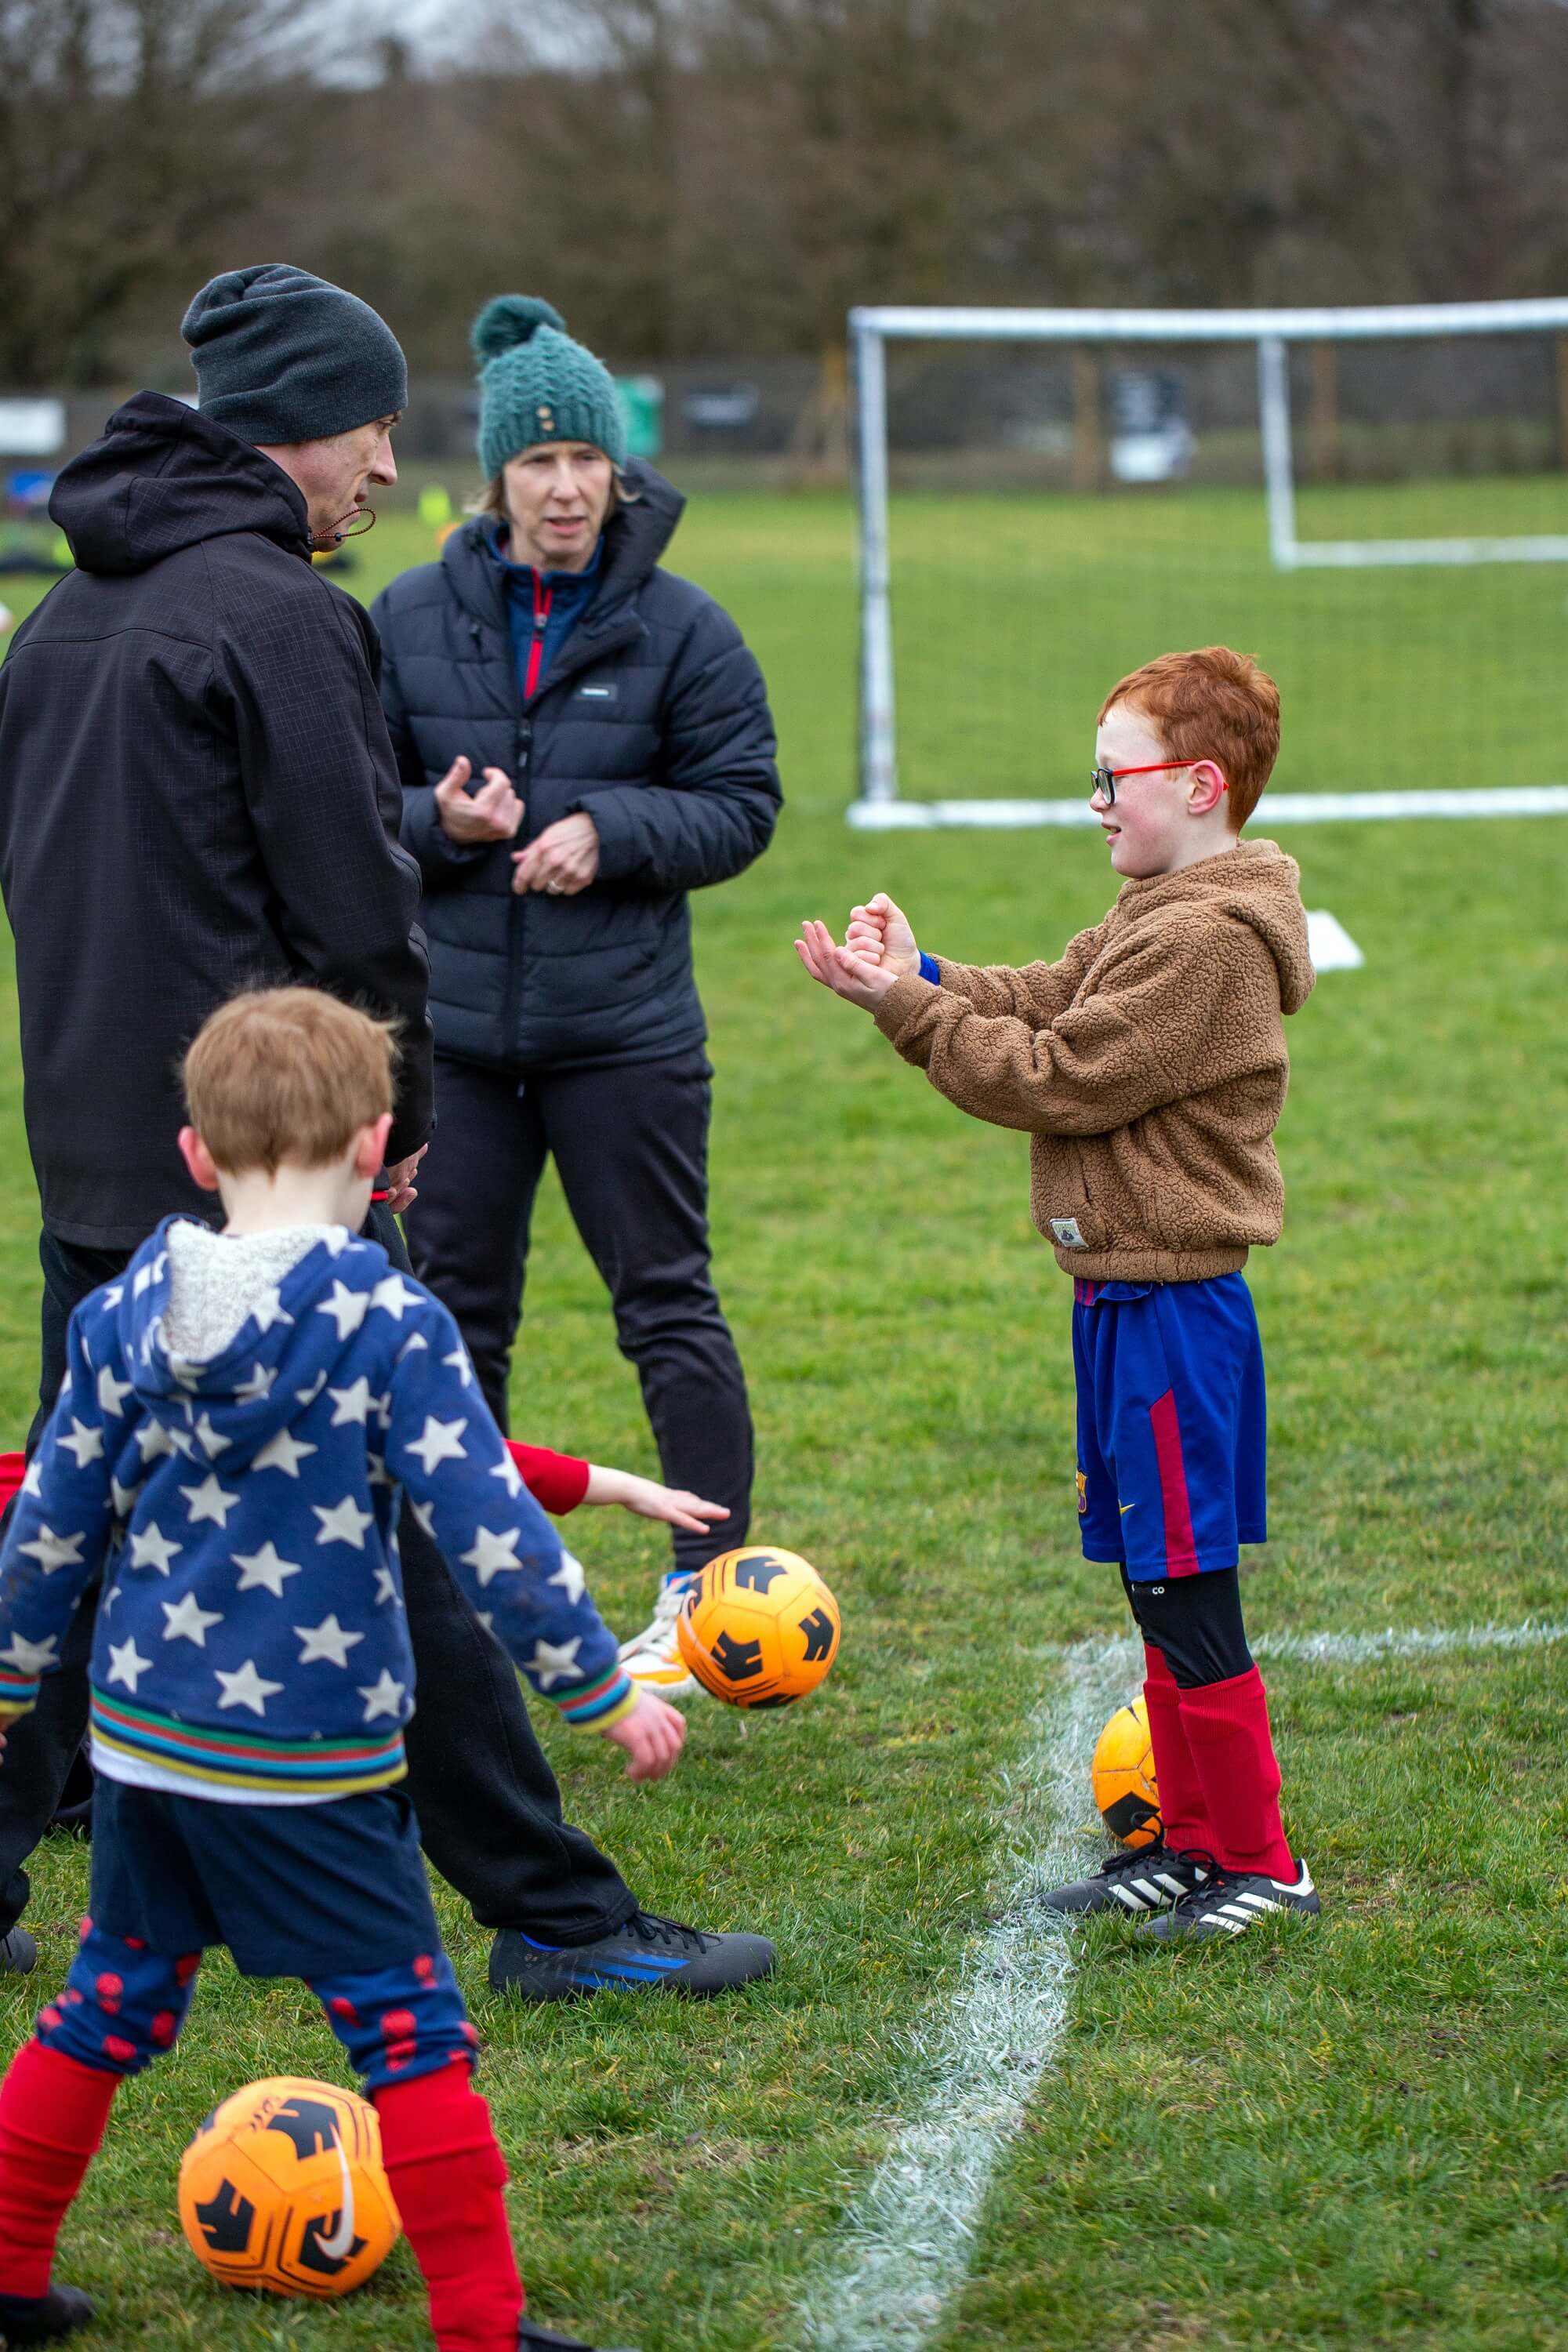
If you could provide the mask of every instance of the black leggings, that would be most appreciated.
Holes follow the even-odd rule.
[[[1243,1624],[1237,1569],[1208,1570],[1184,1576],[1133,1581],[1122,1566],[1121,1576],[1129,1603],[1145,1641],[1161,1651],[1174,1680],[1181,1688],[1197,1688],[1247,1674],[1254,1664]]]

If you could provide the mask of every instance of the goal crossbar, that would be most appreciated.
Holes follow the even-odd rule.
[[[1373,541],[1301,541],[1297,535],[1288,353],[1292,343],[1568,331],[1568,297],[1500,301],[1238,310],[1012,309],[862,306],[849,311],[848,331],[855,382],[860,592],[859,807],[898,802],[890,585],[886,347],[889,341],[1141,344],[1253,343],[1258,356],[1259,416],[1269,552],[1279,570],[1405,565],[1568,562],[1568,536],[1553,534]]]

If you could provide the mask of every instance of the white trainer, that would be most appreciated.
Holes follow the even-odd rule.
[[[618,1655],[623,1668],[634,1683],[667,1699],[684,1698],[700,1688],[679,1651],[675,1625],[696,1579],[680,1579],[661,1582],[650,1623],[640,1633],[620,1645]]]

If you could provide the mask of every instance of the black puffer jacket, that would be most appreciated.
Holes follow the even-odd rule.
[[[702,590],[657,567],[685,501],[647,467],[627,469],[637,495],[606,526],[598,593],[524,709],[514,665],[503,576],[478,517],[449,538],[440,561],[395,581],[372,607],[384,649],[382,694],[405,784],[404,839],[424,870],[432,1001],[437,1048],[493,1067],[611,1066],[670,1056],[701,1045],[706,1031],[692,971],[687,891],[736,876],[768,845],[780,803],[773,731],[761,672],[731,620]],[[514,843],[458,847],[439,828],[433,789],[458,756],[506,771],[527,806]],[[575,897],[513,896],[510,852],[578,809],[592,814],[601,841],[597,880]]]
[[[67,1242],[132,1249],[171,1210],[209,1208],[180,1160],[180,1056],[206,1015],[240,987],[303,981],[398,1019],[405,1045],[391,1155],[400,1159],[425,1139],[431,1122],[432,1060],[417,869],[397,840],[399,786],[376,691],[374,635],[362,609],[310,566],[304,497],[273,461],[180,402],[143,392],[110,416],[104,436],[63,469],[49,504],[78,563],[22,625],[0,675],[0,880],[16,938],[27,1130],[47,1225]]]

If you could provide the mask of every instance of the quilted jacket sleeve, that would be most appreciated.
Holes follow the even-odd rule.
[[[774,730],[761,670],[732,621],[712,601],[704,601],[672,666],[665,694],[661,756],[657,782],[602,789],[573,805],[590,810],[599,835],[601,879],[640,884],[654,891],[684,891],[721,882],[740,873],[768,846],[781,803]]]
[[[384,590],[371,608],[371,620],[379,633],[382,649],[380,694],[403,794],[400,833],[403,845],[416,859],[425,888],[429,892],[446,887],[486,855],[489,844],[460,845],[451,840],[440,824],[434,788],[428,783],[410,722],[399,671],[396,625],[388,591]]]

